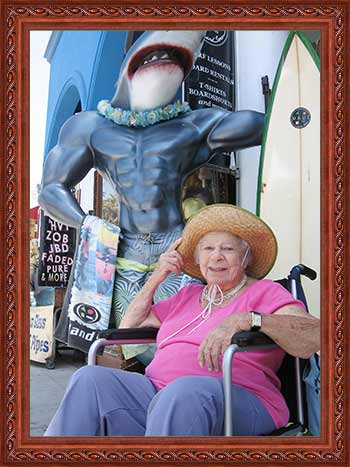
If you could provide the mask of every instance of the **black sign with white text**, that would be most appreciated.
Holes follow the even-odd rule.
[[[208,31],[200,54],[197,59],[193,69],[185,82],[185,99],[189,104],[192,109],[208,107],[218,107],[233,111],[235,106],[234,81],[234,35],[232,31]]]
[[[41,213],[39,260],[38,281],[39,286],[62,287],[67,287],[70,274],[72,268],[75,250],[76,238],[76,229],[69,227],[54,220]]]

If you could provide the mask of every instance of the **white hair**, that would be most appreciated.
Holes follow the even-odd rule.
[[[245,271],[251,263],[253,258],[252,255],[251,249],[248,243],[243,239],[233,234],[230,234],[234,237],[237,238],[240,242],[240,246],[242,262],[242,265],[244,268]],[[194,253],[194,259],[196,264],[199,264],[199,246],[201,239],[200,239],[197,244]]]
[[[238,237],[241,243],[242,260],[242,264],[245,270],[249,267],[252,262],[253,257],[252,254],[250,246],[246,241]],[[243,252],[244,250],[244,254],[243,256]]]

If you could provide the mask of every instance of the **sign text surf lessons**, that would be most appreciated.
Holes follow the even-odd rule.
[[[234,58],[233,31],[208,31],[203,46],[192,71],[185,82],[185,99],[189,104],[192,109],[196,109],[206,107],[218,107],[233,111],[234,109]]]
[[[70,273],[73,263],[75,248],[75,244],[76,230],[63,224],[57,222],[48,216],[42,214],[40,229],[40,249],[39,262],[38,281],[40,286],[61,287],[66,287],[68,282]]]

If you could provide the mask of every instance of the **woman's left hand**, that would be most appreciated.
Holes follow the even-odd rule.
[[[227,348],[231,343],[232,336],[238,332],[243,331],[249,331],[251,328],[251,318],[250,313],[246,312],[237,313],[223,320],[222,322],[209,332],[201,344],[198,353],[198,360],[200,367],[206,366],[210,372],[214,369],[217,373],[220,369],[221,361],[221,357]]]

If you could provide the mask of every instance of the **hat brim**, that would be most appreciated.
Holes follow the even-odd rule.
[[[182,241],[177,250],[182,255],[184,262],[183,270],[186,274],[199,279],[205,282],[199,267],[195,260],[194,255],[196,247],[200,239],[209,232],[228,232],[244,240],[249,244],[252,257],[251,262],[246,271],[249,276],[260,279],[266,276],[272,268],[275,262],[277,255],[277,240],[271,228],[261,219],[249,211],[234,205],[226,204],[215,204],[204,207],[189,219],[182,233]]]

